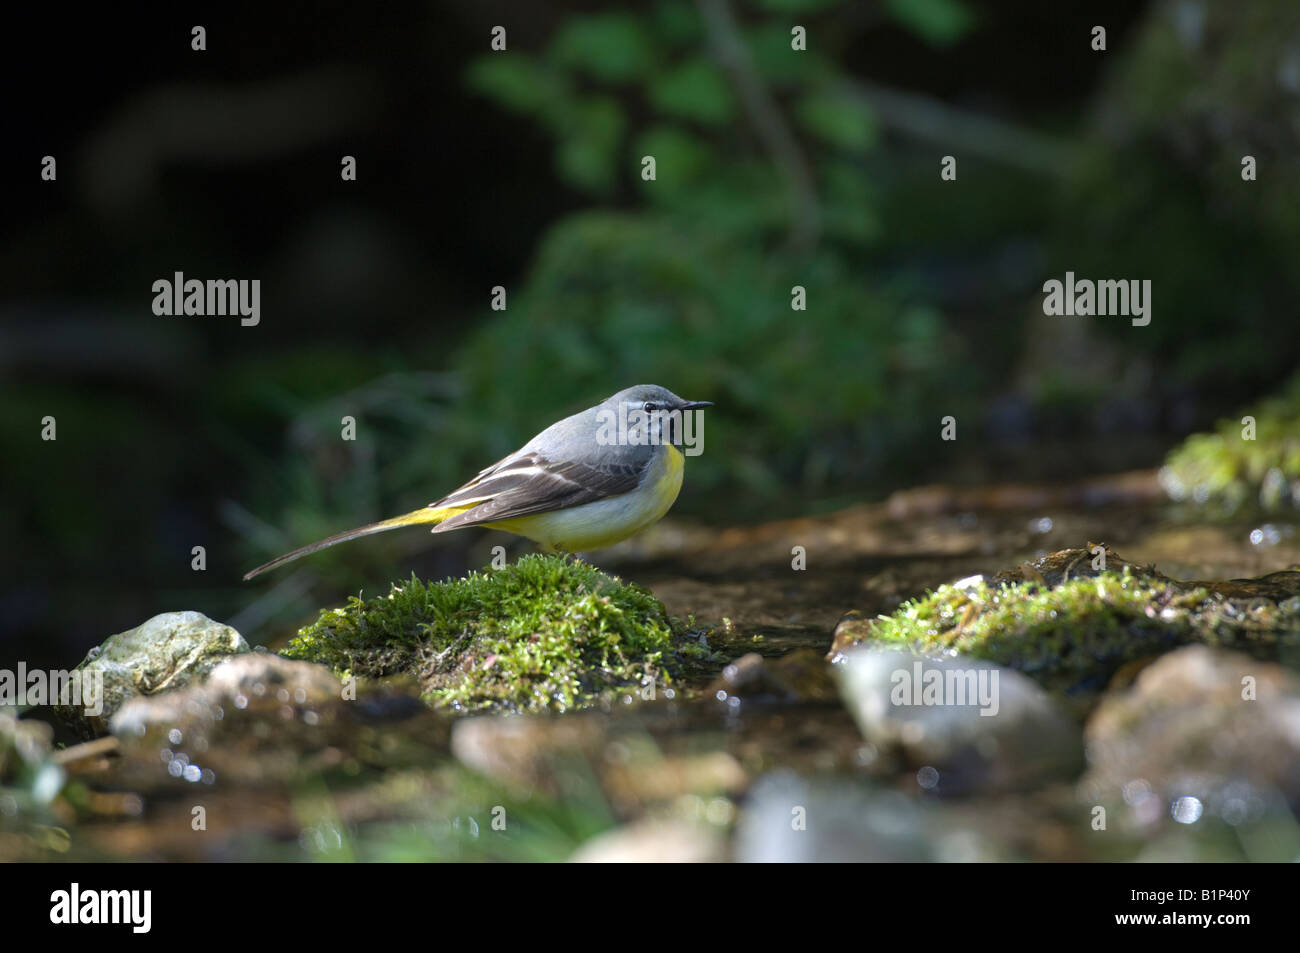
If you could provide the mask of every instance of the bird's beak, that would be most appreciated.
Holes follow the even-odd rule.
[[[714,406],[713,402],[707,401],[689,401],[683,403],[679,409],[684,410],[691,410]]]

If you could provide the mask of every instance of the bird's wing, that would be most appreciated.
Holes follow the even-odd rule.
[[[472,507],[439,523],[433,531],[438,532],[558,510],[593,502],[636,489],[650,459],[596,464],[573,461],[554,462],[535,452],[527,452],[506,458],[454,492],[430,505],[434,509]]]

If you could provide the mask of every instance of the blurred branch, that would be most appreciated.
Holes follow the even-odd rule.
[[[793,207],[793,220],[789,241],[791,251],[807,251],[816,244],[820,229],[820,215],[818,202],[809,165],[795,137],[776,104],[762,83],[747,49],[739,34],[727,0],[697,0],[719,63],[728,75],[764,147],[786,178],[789,185]]]
[[[1055,177],[1063,175],[1069,166],[1069,149],[1063,142],[1001,121],[961,110],[929,96],[889,88],[862,81],[845,80],[840,86],[844,94],[863,103],[873,111],[881,123],[914,138],[939,143],[952,154],[973,154],[992,161],[1034,173]]]

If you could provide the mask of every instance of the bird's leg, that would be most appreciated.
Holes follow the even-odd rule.
[[[544,548],[548,552],[558,554],[566,561],[571,560],[578,563],[582,563],[586,562],[583,558],[581,553],[572,552],[557,544],[553,544]]]

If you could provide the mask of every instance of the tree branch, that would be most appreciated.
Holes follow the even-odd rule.
[[[738,30],[727,0],[697,0],[719,63],[728,75],[762,144],[787,181],[792,202],[792,223],[788,243],[792,251],[808,251],[816,245],[820,231],[820,208],[810,167],[793,133],[761,80]]]

